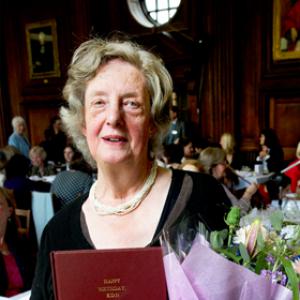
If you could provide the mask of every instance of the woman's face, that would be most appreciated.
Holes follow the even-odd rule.
[[[266,135],[262,134],[260,136],[260,145],[264,145],[265,143],[265,136]]]
[[[112,164],[129,161],[140,161],[147,158],[148,153],[148,142],[151,130],[150,100],[146,88],[146,84],[144,76],[137,68],[130,64],[119,59],[115,59],[100,68],[97,75],[92,80],[88,82],[85,94],[85,126],[82,131],[86,137],[91,154],[97,163],[112,163]]]
[[[16,128],[16,132],[21,135],[23,135],[25,133],[26,129],[25,124],[23,122],[19,122],[18,124],[17,122]]]
[[[222,163],[220,163],[215,166],[212,170],[212,174],[215,178],[219,180],[223,178],[224,178],[225,174],[226,166],[226,162]]]
[[[219,142],[223,150],[224,149],[226,148],[226,141],[224,136],[223,135],[220,139],[220,142]]]
[[[43,160],[41,155],[37,153],[33,153],[35,154],[30,155],[32,165],[38,167],[42,166],[43,164]]]
[[[184,147],[183,149],[184,153],[184,157],[188,158],[192,158],[193,157],[195,152],[194,149],[193,145],[191,142],[185,146]]]
[[[62,121],[59,119],[57,119],[53,124],[53,130],[56,132],[58,132],[62,130]]]
[[[64,157],[66,162],[69,163],[72,161],[74,154],[74,152],[72,148],[68,147],[67,146],[64,150]]]

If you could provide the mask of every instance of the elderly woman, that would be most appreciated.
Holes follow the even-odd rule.
[[[32,165],[30,175],[33,176],[37,176],[41,177],[46,176],[55,175],[55,169],[53,165],[48,165],[46,161],[47,154],[43,147],[37,146],[35,146],[30,149],[29,155],[31,162]]]
[[[68,100],[69,108],[62,108],[61,114],[65,127],[85,157],[98,171],[97,178],[88,195],[84,195],[61,210],[48,224],[44,230],[32,292],[32,299],[51,299],[53,295],[49,257],[49,251],[63,249],[97,249],[143,247],[158,245],[161,233],[174,223],[179,223],[182,218],[189,219],[191,223],[196,224],[201,220],[210,230],[224,228],[223,217],[226,210],[224,206],[229,205],[229,201],[221,187],[213,178],[204,174],[188,174],[180,170],[171,170],[158,167],[154,160],[159,141],[163,140],[161,135],[169,125],[168,109],[172,88],[171,77],[159,58],[130,42],[93,39],[82,44],[75,52],[68,73],[68,80],[64,89],[64,97]]]
[[[232,204],[232,205],[240,207],[243,213],[247,212],[251,206],[251,199],[254,194],[257,190],[257,186],[253,183],[249,185],[240,199],[236,198],[236,197],[229,189],[226,184],[226,169],[228,163],[226,159],[226,153],[223,149],[216,147],[208,147],[202,151],[199,158],[201,164],[205,172],[211,175],[221,182],[224,189],[226,193]]]
[[[27,157],[29,157],[29,153],[30,147],[31,147],[26,135],[26,124],[24,119],[20,116],[15,116],[12,120],[12,126],[14,131],[10,136],[8,140],[8,145],[13,146],[22,154]]]

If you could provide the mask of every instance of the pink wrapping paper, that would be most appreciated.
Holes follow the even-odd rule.
[[[288,289],[278,284],[273,284],[265,278],[256,274],[242,266],[236,264],[228,260],[212,250],[208,246],[203,244],[203,238],[196,238],[190,251],[181,264],[174,253],[170,253],[164,257],[164,263],[170,300],[180,300],[178,299],[192,300],[196,299],[201,300],[254,300],[288,300],[292,299],[292,292]]]

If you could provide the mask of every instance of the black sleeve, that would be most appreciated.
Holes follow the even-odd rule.
[[[50,251],[49,246],[48,248],[49,243],[47,235],[47,230],[45,227],[42,237],[41,242],[41,246],[38,255],[37,265],[36,267],[34,279],[31,291],[31,295],[30,300],[50,300],[54,299],[54,297],[51,277],[51,273],[50,256],[49,258]]]
[[[200,219],[206,226],[209,231],[215,230],[219,230],[223,229],[227,227],[224,220],[226,214],[231,206],[231,203],[224,190],[221,184],[213,177],[209,175],[200,173],[189,173],[193,179],[193,190],[191,198],[191,201],[189,201],[188,208],[191,214],[199,214]]]

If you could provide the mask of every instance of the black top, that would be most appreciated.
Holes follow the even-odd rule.
[[[18,239],[18,240],[8,244],[9,250],[15,259],[16,263],[21,275],[24,285],[22,291],[29,290],[32,284],[33,276],[35,265],[35,258],[32,253],[32,249],[29,243],[25,240],[23,241]],[[5,296],[5,293],[8,287],[8,279],[7,272],[5,267],[4,258],[2,254],[0,254],[0,296]]]
[[[208,230],[217,230],[222,229],[226,226],[224,222],[224,216],[230,203],[222,187],[212,176],[199,173],[186,172],[178,170],[173,170],[172,180],[162,215],[153,238],[149,246],[157,245],[159,242],[159,237],[163,230],[180,223],[182,219],[189,220],[189,223],[197,225],[199,221],[205,224]],[[88,196],[85,195],[77,200],[72,202],[54,216],[46,226],[42,237],[35,277],[32,289],[31,299],[54,299],[51,275],[51,269],[49,255],[52,250],[67,250],[94,249],[94,246],[89,242],[89,238],[85,232],[85,221],[82,212],[82,206]]]

